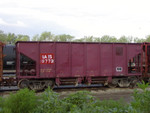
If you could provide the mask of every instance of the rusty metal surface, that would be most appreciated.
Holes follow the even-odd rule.
[[[127,76],[133,75],[128,73],[128,60],[137,55],[141,53],[141,44],[125,43],[76,43],[68,42],[70,43],[62,42],[19,42],[16,44],[17,56],[17,77],[20,78],[46,78],[77,77],[75,78],[82,77],[87,77],[108,76],[124,76],[129,75]],[[23,54],[36,62],[36,76],[21,76],[20,73],[20,54]],[[143,73],[138,73],[136,74],[141,75]],[[44,55],[45,53],[45,57],[44,57],[40,55]],[[118,68],[119,71],[115,70]],[[49,59],[48,57],[49,54]]]
[[[141,47],[143,48],[142,58],[141,62],[142,62],[141,72],[142,71],[144,79],[145,78],[149,78],[150,76],[150,43],[143,43]]]

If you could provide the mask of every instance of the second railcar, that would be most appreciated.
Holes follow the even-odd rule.
[[[148,54],[146,52],[147,48],[146,44],[136,43],[138,44],[130,43],[86,43],[64,42],[16,42],[16,55],[17,59],[16,61],[17,77],[19,81],[18,85],[20,88],[27,87],[37,90],[42,89],[45,87],[51,86],[51,88],[54,84],[59,85],[67,85],[72,84],[76,85],[81,84],[103,84],[112,87],[120,86],[121,87],[127,87],[137,82],[139,78],[143,76],[143,72],[144,72],[146,68],[148,73],[148,67],[144,67],[144,64],[146,64],[148,58]],[[22,57],[27,60],[21,59]]]
[[[0,42],[0,85],[2,81],[3,69],[3,49],[4,43]]]

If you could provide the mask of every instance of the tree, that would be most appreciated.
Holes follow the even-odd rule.
[[[101,37],[101,42],[109,42],[110,38],[108,35],[105,35]]]
[[[105,35],[101,37],[100,41],[103,42],[117,42],[117,38],[113,36]]]
[[[15,42],[20,41],[30,41],[30,37],[27,35],[20,35],[22,34],[16,36],[18,37],[15,39]]]
[[[0,41],[7,44],[14,44],[18,41],[30,41],[30,37],[27,35],[23,35],[19,34],[21,35],[16,35],[13,33],[7,33],[7,34],[0,30]]]
[[[84,37],[85,41],[86,42],[94,42],[94,37],[92,36],[86,36]]]
[[[118,40],[118,42],[125,43],[132,43],[133,37],[131,37],[121,36]]]
[[[44,32],[39,36],[37,33],[34,37],[33,35],[32,41],[52,41],[54,39],[54,35],[50,32]]]
[[[56,37],[52,40],[55,41],[61,41],[65,42],[70,41],[68,42],[73,41],[74,37],[70,35],[63,34],[61,35],[54,36]]]
[[[0,30],[0,41],[4,43],[6,43],[7,37],[7,36],[4,32]]]
[[[94,42],[101,42],[101,38],[99,37],[95,37],[94,40]]]
[[[37,34],[33,36],[32,41],[38,41],[39,39],[39,35]]]
[[[99,42],[99,38],[98,37],[88,36],[84,36],[84,38],[76,39],[72,41],[76,42]]]
[[[14,33],[8,33],[7,36],[7,43],[10,44],[15,44],[17,37],[17,35],[16,37]]]
[[[113,37],[110,38],[109,42],[118,42],[117,38],[113,36]]]
[[[74,39],[73,42],[84,42],[84,38],[80,38],[78,39]]]
[[[6,42],[7,40],[7,44],[14,44],[18,41],[30,41],[30,37],[28,35],[24,35],[18,34],[20,35],[16,35],[13,33],[8,33],[7,35]]]
[[[52,41],[54,36],[51,32],[43,32],[40,37],[40,40],[38,41]]]
[[[146,35],[146,40],[144,41],[149,42],[150,42],[150,35],[148,35],[147,37]]]
[[[136,37],[135,39],[134,37],[134,43],[138,43],[147,42],[145,41],[147,40],[142,38],[140,39]]]

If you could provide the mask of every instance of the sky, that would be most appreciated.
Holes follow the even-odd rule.
[[[100,37],[106,35],[114,36],[118,38],[124,35],[127,36],[131,36],[140,38],[144,38],[145,36],[150,35],[150,5],[149,7],[150,1],[148,0],[0,0],[0,29],[6,33],[11,33],[28,35],[32,37],[37,34],[40,34],[45,31],[51,32],[53,34],[57,35],[64,34],[68,34],[73,36],[77,38],[82,38],[85,36],[89,36]]]

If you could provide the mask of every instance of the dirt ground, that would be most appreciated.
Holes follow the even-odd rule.
[[[133,97],[132,96],[134,89],[124,88],[110,88],[108,89],[103,90],[99,89],[92,89],[88,90],[90,89],[85,89],[86,90],[91,92],[91,94],[97,98],[99,98],[101,100],[107,100],[111,99],[114,100],[118,100],[122,99],[126,102],[128,103],[132,101]],[[71,89],[69,90],[57,90],[55,91],[54,89],[54,91],[59,93],[61,97],[62,98],[72,93],[75,93],[77,91],[84,90],[82,89],[73,90]]]
[[[93,95],[101,100],[111,100],[109,99],[116,100],[123,99],[124,101],[128,103],[132,101],[133,98],[132,95],[134,93],[130,92],[115,92],[117,93],[112,93],[98,94],[93,94]]]
[[[85,90],[91,92],[91,94],[97,98],[99,98],[101,100],[107,100],[111,99],[114,100],[118,100],[122,99],[126,102],[129,103],[131,102],[133,98],[132,96],[134,89],[124,88],[103,88],[105,89],[101,88],[79,88],[75,89],[54,89],[54,93],[55,92],[59,93],[60,97],[61,98],[65,97],[70,94],[73,93],[78,92],[76,91],[81,91]],[[16,93],[16,91],[14,91],[12,92],[0,92],[0,96],[5,97],[9,96],[10,94],[11,93]],[[37,93],[37,95],[39,95],[43,92],[39,92],[41,93]]]

